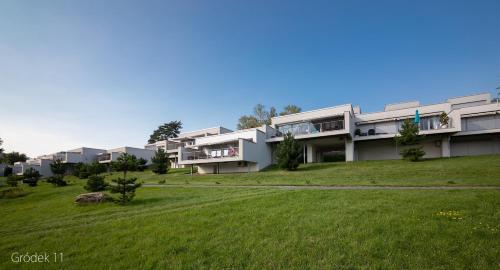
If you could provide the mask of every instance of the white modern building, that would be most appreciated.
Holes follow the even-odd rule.
[[[192,144],[179,147],[179,164],[186,166],[197,166],[198,172],[202,174],[209,173],[244,172],[258,171],[272,164],[272,150],[270,145],[266,143],[266,139],[276,133],[273,128],[264,125],[263,127],[242,130],[215,135],[196,138]]]
[[[402,123],[406,119],[414,119],[418,110],[420,118],[419,134],[425,136],[422,144],[427,158],[490,154],[500,154],[500,106],[498,101],[492,102],[489,92],[462,97],[452,98],[437,104],[423,105],[416,101],[385,105],[383,112],[362,113],[360,107],[347,104],[282,116],[272,118],[272,125],[197,138],[189,144],[181,146],[178,151],[179,164],[186,166],[198,166],[198,173],[214,173],[259,171],[273,163],[275,149],[286,133],[291,133],[303,145],[303,163],[309,163],[342,160],[348,161],[394,159],[400,159],[398,146],[395,141]],[[449,120],[443,123],[440,119],[440,115],[446,115]]]
[[[151,159],[154,155],[154,151],[149,149],[144,149],[132,147],[122,147],[113,149],[107,150],[105,150],[97,154],[96,159],[101,163],[109,163],[113,161],[116,161],[121,155],[125,153],[136,156],[138,158],[136,159],[142,158],[146,160],[147,160],[147,164],[151,164]]]
[[[216,135],[233,132],[231,130],[220,126],[188,132],[179,133],[178,137],[168,139],[145,145],[145,149],[156,151],[159,149],[162,149],[167,152],[170,162],[170,168],[177,168],[184,167],[184,165],[179,163],[179,148],[182,147],[189,146],[194,144],[196,139],[199,138]]]
[[[18,162],[14,163],[13,170],[13,174],[18,175],[22,175],[27,169],[32,168],[38,171],[42,177],[49,177],[53,175],[51,170],[50,168],[50,164],[54,161],[51,159],[31,159],[24,162]]]

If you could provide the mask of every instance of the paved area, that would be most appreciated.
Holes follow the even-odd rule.
[[[273,188],[278,189],[299,190],[304,189],[315,190],[313,189],[324,190],[500,190],[500,186],[335,186],[313,185],[306,186],[306,185],[299,186],[285,185],[171,185],[149,184],[143,184],[144,187],[151,187],[174,188],[178,187],[193,188],[261,188],[268,189]]]

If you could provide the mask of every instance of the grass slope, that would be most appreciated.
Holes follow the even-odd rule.
[[[83,192],[83,182],[77,180],[70,186],[57,188],[44,183],[34,188],[27,188],[31,193],[26,197],[0,200],[0,269],[138,269],[205,268],[220,269],[224,268],[281,269],[328,268],[441,269],[494,269],[499,267],[500,190],[460,190],[456,191],[390,190],[383,191],[365,190],[295,190],[222,188],[218,189],[188,188],[140,188],[133,203],[127,206],[109,204],[78,206],[72,202],[76,195]],[[11,252],[64,252],[64,262],[44,265],[14,264],[10,262]]]
[[[189,175],[190,169],[173,169],[166,175],[156,175],[150,171],[142,172],[136,172],[129,174],[147,183],[157,183],[161,180],[165,180],[166,184],[191,184],[214,185],[218,184],[225,185],[364,185],[438,186],[449,185],[481,185],[500,186],[500,155],[487,155],[485,156],[463,157],[436,159],[430,159],[419,162],[411,162],[399,160],[371,161],[305,164],[301,165],[297,171],[287,172],[273,167],[262,172],[212,175]]]

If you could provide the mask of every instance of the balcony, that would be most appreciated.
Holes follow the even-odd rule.
[[[239,147],[230,147],[226,148],[211,149],[197,150],[189,150],[185,149],[182,153],[182,160],[190,161],[201,160],[211,160],[215,161],[226,158],[239,158]]]
[[[343,130],[344,128],[344,119],[337,119],[335,120],[326,121],[320,122],[305,122],[293,124],[287,124],[279,126],[278,127],[277,137],[281,137],[285,134],[290,133],[295,136],[300,135],[304,135],[320,133],[325,132]]]
[[[167,150],[177,150],[178,148],[179,147],[183,145],[182,143],[176,143],[168,142],[167,146]]]
[[[111,153],[103,153],[105,154],[101,154],[97,156],[97,161],[100,162],[107,162],[111,161]]]

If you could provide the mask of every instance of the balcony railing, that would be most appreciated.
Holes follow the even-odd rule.
[[[107,161],[111,160],[111,154],[109,153],[107,154],[102,154],[98,156],[97,155],[97,159],[99,162],[103,161]]]
[[[310,122],[306,122],[294,124],[285,125],[278,127],[278,136],[283,136],[288,133],[290,133],[295,136],[296,135],[300,135],[311,134],[330,131],[340,130],[344,130],[344,122],[343,118],[338,120],[335,120],[322,122],[318,122],[314,123]]]
[[[169,142],[167,145],[167,150],[175,150],[179,147],[182,146],[182,143],[173,143]]]
[[[232,157],[239,157],[239,148],[237,147],[230,147],[228,148],[212,149],[208,149],[208,151],[198,150],[186,150],[186,151],[182,153],[182,160],[199,160],[216,159]]]

